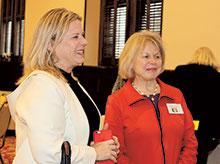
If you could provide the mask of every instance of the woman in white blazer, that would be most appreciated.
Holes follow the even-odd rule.
[[[33,164],[60,163],[61,159],[61,146],[64,141],[69,141],[72,150],[71,159],[71,163],[78,164],[92,164],[98,161],[109,159],[115,162],[117,157],[119,145],[116,137],[110,140],[90,145],[93,131],[99,128],[100,116],[100,112],[93,101],[84,89],[71,73],[74,67],[81,65],[84,61],[84,52],[87,42],[84,37],[81,25],[81,17],[73,12],[63,8],[57,8],[49,11],[41,18],[36,30],[29,52],[23,56],[24,69],[24,73],[19,82],[19,86],[7,97],[11,113],[16,125],[16,155],[13,162],[15,164]]]

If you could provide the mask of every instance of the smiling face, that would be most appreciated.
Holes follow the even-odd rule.
[[[151,81],[155,80],[162,70],[162,59],[160,51],[157,45],[150,41],[148,41],[142,53],[137,56],[134,63],[133,69],[135,76],[135,80]]]
[[[76,20],[71,23],[67,32],[64,36],[62,41],[58,44],[54,50],[54,53],[57,60],[56,66],[59,68],[60,68],[67,72],[71,72],[73,68],[77,66],[82,64],[84,61],[84,51],[87,44],[87,40],[85,39],[83,35],[84,35],[82,28],[81,21],[77,20]]]

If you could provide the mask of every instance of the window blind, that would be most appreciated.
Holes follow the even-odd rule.
[[[161,28],[162,20],[162,1],[153,1],[149,3],[145,3],[144,14],[142,15],[140,29],[142,30],[149,29],[151,31],[157,32],[161,34],[161,32],[162,26]],[[149,4],[149,8],[148,6]]]
[[[126,12],[127,8],[124,6],[122,7],[118,7],[117,9],[116,26],[116,34],[115,38],[116,36],[115,45],[115,59],[118,59],[122,50],[124,46],[126,35]]]
[[[1,23],[0,30],[1,34],[0,39],[0,59],[4,59],[5,58],[9,59],[13,57],[18,56],[18,57],[23,55],[23,48],[24,42],[23,44],[24,38],[24,20],[25,4],[25,0],[5,0],[0,2],[2,3],[1,8],[2,13],[1,16]]]
[[[147,29],[161,34],[162,30],[162,18],[163,0],[102,0],[101,2],[102,6],[101,11],[104,14],[101,14],[101,23],[100,28],[102,29],[100,43],[100,61],[99,65],[106,66],[116,66],[125,42],[127,38],[131,35],[136,31]]]

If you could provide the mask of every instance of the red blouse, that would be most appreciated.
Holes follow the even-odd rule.
[[[139,94],[132,86],[130,80],[119,90],[115,92],[110,96],[108,98],[105,117],[105,122],[107,122],[114,135],[118,137],[120,144],[120,152],[118,160],[118,164],[164,164],[164,159],[163,150],[164,148],[166,164],[196,164],[197,146],[197,141],[194,132],[194,126],[191,114],[187,107],[185,100],[180,90],[164,83],[158,79],[158,82],[160,86],[160,95],[158,101],[158,106],[160,114],[160,118],[161,128],[160,128],[153,103],[147,98]],[[175,106],[180,106],[183,112],[172,113],[172,111],[168,110],[169,103]]]

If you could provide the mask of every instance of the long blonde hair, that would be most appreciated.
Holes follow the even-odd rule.
[[[136,58],[145,48],[145,47],[148,42],[152,42],[154,44],[159,48],[162,59],[162,68],[164,65],[165,57],[165,53],[161,37],[157,33],[145,30],[134,33],[134,34],[131,35],[125,44],[125,45],[119,59],[119,69],[118,73],[122,79],[130,79],[134,78],[134,76],[133,65]]]
[[[191,59],[190,63],[195,64],[208,65],[214,67],[215,69],[219,69],[219,66],[213,53],[211,49],[207,47],[201,47],[197,49],[194,53],[192,57],[192,61]]]
[[[18,82],[18,84],[24,80],[29,74],[35,70],[43,70],[48,72],[59,78],[64,78],[59,70],[55,65],[56,59],[54,55],[53,51],[58,44],[62,41],[64,35],[68,30],[70,23],[74,21],[79,20],[81,21],[81,17],[77,14],[71,11],[64,8],[56,8],[50,10],[41,17],[35,30],[30,48],[27,54],[24,54],[23,58],[23,62],[24,68],[23,75]],[[53,48],[49,52],[48,47],[49,44],[51,44]]]

